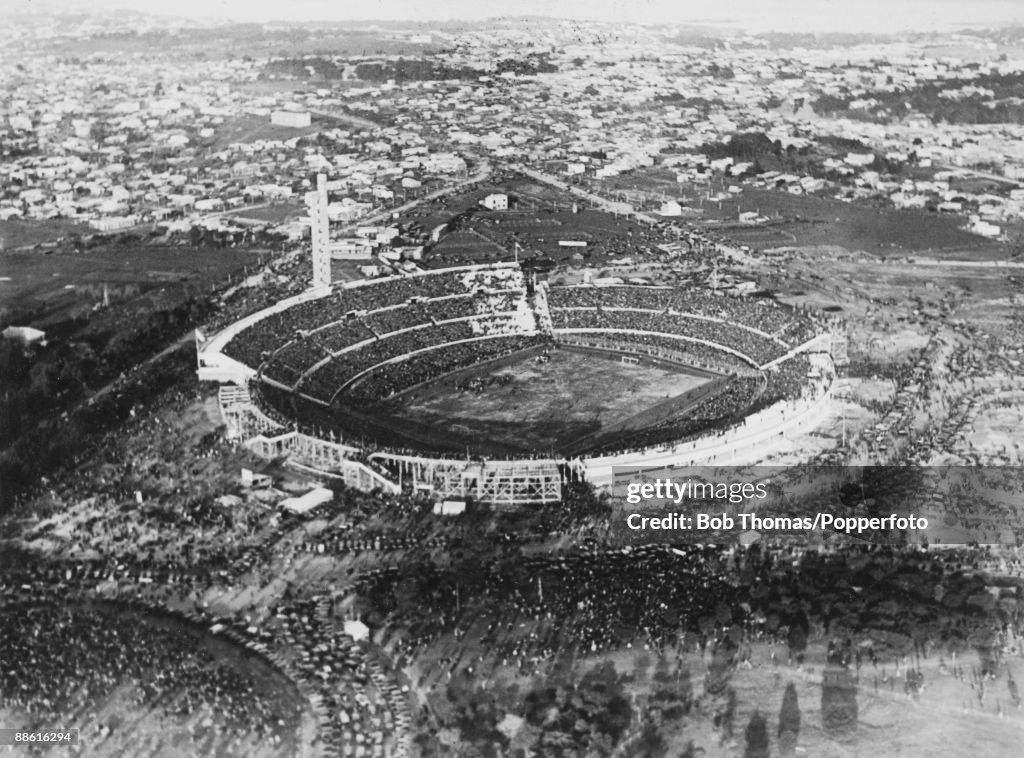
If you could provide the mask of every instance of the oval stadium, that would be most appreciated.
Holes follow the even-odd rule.
[[[428,271],[316,288],[240,320],[201,345],[199,378],[225,383],[219,399],[231,433],[265,457],[288,457],[290,464],[342,479],[351,486],[395,492],[410,485],[436,495],[501,504],[557,502],[565,480],[579,478],[601,487],[612,482],[612,466],[641,467],[755,462],[769,437],[811,430],[827,416],[834,378],[828,331],[811,316],[764,299],[726,297],[708,289],[641,286],[554,285],[514,262]]]

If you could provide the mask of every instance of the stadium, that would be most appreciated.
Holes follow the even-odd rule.
[[[831,335],[815,317],[764,298],[736,298],[698,287],[568,285],[546,281],[535,266],[510,261],[425,270],[397,268],[392,276],[343,283],[333,282],[326,176],[318,175],[317,188],[306,195],[311,227],[313,283],[309,290],[235,322],[198,347],[199,379],[221,382],[220,408],[231,435],[265,458],[287,458],[289,464],[359,489],[397,493],[408,487],[434,496],[501,505],[559,502],[565,482],[583,480],[597,487],[611,485],[615,466],[634,469],[759,461],[770,438],[814,429],[828,416],[835,375]]]
[[[288,457],[290,464],[344,480],[350,486],[394,492],[410,486],[441,498],[460,498],[501,505],[559,501],[563,482],[581,478],[599,487],[611,483],[613,466],[645,467],[754,462],[769,437],[811,430],[826,417],[834,386],[829,333],[812,317],[767,300],[726,297],[708,290],[642,286],[555,286],[514,262],[427,271],[315,288],[236,322],[199,347],[199,378],[226,384],[219,397],[230,432],[263,457]]]

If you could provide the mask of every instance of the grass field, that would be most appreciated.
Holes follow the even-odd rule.
[[[496,259],[511,259],[515,243],[519,243],[521,256],[529,257],[538,254],[559,261],[566,261],[580,253],[591,265],[604,265],[611,259],[652,251],[657,245],[667,241],[657,232],[628,218],[588,208],[579,200],[560,190],[515,175],[500,177],[482,186],[422,205],[404,216],[403,221],[420,223],[428,232],[470,208],[476,212],[462,223],[462,228],[450,233],[427,253],[427,265],[435,267],[488,262]],[[509,211],[487,211],[478,202],[491,193],[506,193],[509,197]],[[586,247],[562,247],[558,241],[583,241]]]
[[[4,322],[16,315],[22,324],[46,328],[62,320],[79,316],[102,300],[103,287],[107,286],[111,303],[136,297],[141,293],[167,288],[203,289],[222,280],[231,273],[259,262],[259,253],[234,248],[216,249],[177,247],[112,245],[80,254],[52,253],[0,254],[0,318]]]
[[[770,233],[777,237],[780,245],[836,245],[847,249],[887,255],[895,253],[953,251],[970,254],[981,259],[1005,257],[1002,245],[962,230],[965,218],[913,210],[883,209],[821,197],[791,194],[783,191],[744,188],[743,193],[734,200],[703,204],[708,219],[736,220],[739,212],[758,211],[762,216],[777,218],[782,222],[770,227],[744,226],[730,223],[726,235],[738,242],[755,245],[763,243],[757,238]]]
[[[11,219],[0,221],[0,250],[10,250],[52,241],[77,234],[82,235],[95,232],[88,225],[68,220],[53,219],[44,221]]]
[[[291,218],[305,217],[309,214],[304,205],[297,200],[277,202],[244,208],[225,214],[225,217],[273,223],[282,223]]]
[[[440,382],[398,400],[394,410],[405,417],[462,435],[470,434],[477,439],[491,439],[517,449],[542,452],[561,447],[587,434],[628,418],[668,397],[676,396],[705,383],[706,378],[648,365],[626,365],[614,359],[562,350],[553,352],[549,363],[538,363],[533,357],[479,374],[477,381],[484,386],[480,391],[456,388],[451,380]]]
[[[504,257],[509,257],[517,241],[524,256],[539,254],[560,262],[580,254],[592,264],[600,265],[611,259],[650,251],[658,244],[666,241],[648,228],[628,219],[597,210],[581,209],[575,213],[571,210],[551,210],[550,206],[539,206],[517,211],[478,212],[467,224],[468,228],[448,234],[430,252],[431,259],[444,261],[446,265],[491,261],[496,250],[508,250]],[[559,241],[585,242],[585,246],[577,247],[560,246]]]
[[[286,140],[294,138],[307,136],[321,131],[326,127],[315,122],[308,127],[302,127],[298,128],[271,124],[268,117],[246,116],[241,116],[228,120],[217,128],[211,143],[214,148],[222,149],[234,143],[247,143],[259,140]]]
[[[911,252],[937,254],[945,253],[982,259],[1006,258],[1006,245],[963,231],[966,217],[913,210],[875,207],[865,202],[844,202],[825,195],[795,195],[785,191],[746,186],[735,180],[712,180],[711,191],[714,195],[730,184],[741,186],[742,192],[721,202],[706,200],[709,185],[676,184],[673,173],[659,167],[601,181],[601,186],[618,198],[634,203],[637,208],[656,209],[664,197],[679,199],[684,205],[701,211],[706,223],[737,243],[764,249],[772,247],[830,245],[882,255]],[[767,225],[742,225],[738,223],[738,213],[754,211],[771,220]]]

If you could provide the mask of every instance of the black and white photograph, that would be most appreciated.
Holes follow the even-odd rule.
[[[1018,758],[1024,752],[1024,273],[1024,3],[1013,0],[363,0],[0,0],[0,756],[113,758]]]

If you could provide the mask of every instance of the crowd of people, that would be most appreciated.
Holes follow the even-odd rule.
[[[580,328],[608,330],[588,333],[561,332],[571,342],[601,343],[599,347],[648,354],[708,370],[738,376],[722,391],[713,393],[694,407],[623,439],[601,441],[592,452],[606,453],[690,440],[707,433],[725,433],[752,412],[782,400],[795,402],[808,394],[806,360],[788,360],[763,377],[753,368],[783,356],[789,348],[781,338],[768,335],[767,327],[784,333],[794,321],[815,329],[814,321],[773,305],[759,305],[695,293],[693,299],[715,315],[702,318],[636,306],[679,306],[687,302],[679,291],[637,287],[583,288],[553,287],[552,298],[561,305],[550,309],[555,331]],[[468,295],[400,305],[350,317],[344,322],[301,337],[278,352],[264,365],[263,375],[296,390],[291,398],[270,387],[256,395],[270,402],[270,415],[308,429],[332,429],[348,439],[363,426],[300,397],[305,394],[325,405],[376,402],[456,370],[543,343],[547,337],[523,332],[524,322],[515,310],[480,317],[477,296]],[[453,321],[435,320],[434,305],[442,308],[441,315],[474,310],[474,316]],[[525,303],[523,292],[490,291]],[[694,339],[713,342],[736,352],[728,352]],[[497,335],[489,340],[465,341],[487,334]],[[342,344],[348,339],[360,340],[347,348]],[[734,320],[741,311],[745,319]]]
[[[265,585],[275,577],[265,569],[285,552],[309,550],[305,525],[311,522],[342,522],[356,528],[345,554],[359,551],[359,525],[366,519],[379,517],[381,498],[351,492],[302,515],[283,513],[268,519],[265,510],[258,530],[236,527],[220,536],[225,561],[179,551],[156,552],[136,543],[130,553],[119,550],[96,559],[8,565],[0,574],[0,607],[13,620],[0,643],[0,653],[7,664],[0,676],[0,704],[27,712],[41,724],[75,725],[59,714],[73,714],[89,722],[98,717],[86,707],[124,692],[125,683],[135,683],[130,705],[170,719],[161,729],[191,718],[206,721],[201,728],[207,739],[190,747],[190,754],[248,754],[245,740],[292,742],[282,754],[293,754],[300,713],[308,708],[319,723],[312,755],[404,755],[408,717],[406,697],[383,662],[370,656],[328,618],[324,599],[299,598],[287,588],[279,602],[257,610],[255,606],[226,615],[203,599],[254,582]],[[410,542],[389,534],[375,540],[362,538],[367,550],[406,550]],[[249,661],[234,669],[216,646],[229,642]],[[125,624],[126,614],[136,614],[139,623]],[[239,536],[248,536],[248,546],[239,543]],[[283,702],[289,710],[273,712]],[[129,702],[115,707],[125,713]],[[211,749],[210,734],[218,735]]]
[[[240,334],[227,348],[238,343],[249,358],[258,353],[261,375],[295,391],[290,398],[270,387],[256,395],[271,402],[270,415],[307,428],[325,428],[325,410],[302,398],[303,394],[326,406],[340,398],[354,404],[378,401],[445,374],[543,342],[526,296],[522,271],[508,266],[385,279],[361,286],[340,288],[324,299],[301,304],[262,320]],[[766,300],[721,297],[706,290],[628,286],[612,287],[553,287],[537,303],[551,318],[538,320],[541,330],[551,328],[575,343],[582,336],[564,330],[597,329],[583,336],[611,339],[635,352],[685,354],[688,364],[741,377],[703,401],[685,418],[670,418],[643,432],[629,447],[645,447],[693,437],[709,430],[727,431],[757,402],[760,408],[778,399],[795,400],[800,394],[800,372],[793,364],[770,375],[767,389],[752,379],[751,370],[780,357],[821,330],[817,319]],[[325,325],[324,306],[339,317]],[[352,437],[352,423],[333,430]],[[490,340],[465,341],[488,335]],[[730,350],[715,350],[714,343]]]
[[[621,256],[656,256],[659,247],[665,240],[665,235],[656,229],[626,217],[583,209],[553,210],[548,207],[539,212],[529,211],[525,214],[506,211],[495,213],[478,212],[460,219],[455,228],[472,230],[507,251],[512,251],[517,244],[557,260],[568,258],[582,250],[581,254],[592,262],[597,263]],[[560,246],[559,240],[574,240],[588,243],[583,248]],[[443,254],[447,252],[442,244],[439,249]]]
[[[547,344],[547,338],[540,335],[502,336],[447,346],[425,352],[371,373],[344,391],[330,408],[305,398],[302,394],[279,388],[266,382],[251,383],[252,396],[264,413],[284,428],[294,428],[316,437],[336,439],[360,440],[362,444],[399,451],[409,444],[401,435],[394,436],[395,430],[382,421],[371,428],[363,414],[353,414],[352,410],[363,411],[368,403],[376,402],[430,380],[476,364]],[[340,385],[326,383],[323,389],[326,403]]]
[[[540,335],[496,336],[486,340],[447,346],[440,349],[418,354],[398,363],[388,366],[386,370],[376,371],[344,394],[343,402],[374,402],[460,369],[547,343],[548,339]]]
[[[683,339],[678,336],[661,334],[608,332],[601,333],[561,334],[558,340],[565,344],[596,348],[613,352],[637,355],[647,355],[683,366],[720,374],[742,374],[754,371],[748,363],[731,354],[710,345]]]
[[[319,719],[319,742],[325,755],[348,755],[361,754],[377,758],[387,755],[404,756],[407,750],[407,731],[409,725],[407,695],[396,685],[392,676],[379,661],[369,656],[366,649],[341,630],[335,628],[329,601],[325,596],[287,601],[271,607],[265,621],[260,626],[266,636],[281,643],[289,652],[287,669],[290,675],[303,682],[310,695]]]
[[[710,342],[732,350],[744,357],[753,365],[760,366],[784,355],[789,350],[782,344],[745,328],[718,321],[709,321],[679,314],[645,310],[628,310],[591,308],[561,308],[552,310],[551,315],[556,334],[561,330],[586,329],[612,330],[620,332],[643,332],[674,335]]]
[[[780,342],[786,347],[796,347],[813,337],[822,330],[816,319],[797,309],[783,306],[765,298],[740,298],[717,295],[705,288],[681,288],[634,286],[589,287],[585,286],[554,286],[549,289],[548,298],[550,309],[631,309],[640,311],[671,312],[682,315],[690,314],[710,319],[716,319]]]
[[[265,375],[284,384],[293,385],[317,363],[328,357],[344,352],[361,343],[400,335],[407,331],[453,321],[475,319],[481,330],[495,330],[506,315],[523,310],[522,291],[501,291],[495,294],[481,292],[468,295],[455,295],[425,302],[414,301],[373,311],[348,314],[343,319],[309,331],[298,332],[292,339],[271,354],[265,355],[262,370]]]
[[[441,299],[440,308],[458,309],[465,303],[447,303],[452,295],[467,295],[487,289],[521,289],[525,286],[521,270],[506,268],[428,272],[402,277],[389,277],[354,286],[335,287],[327,295],[304,301],[267,316],[238,333],[224,348],[225,354],[255,368],[282,346],[292,341],[298,334],[314,331],[326,325],[345,320],[347,314],[383,310],[422,299],[430,300]]]
[[[354,345],[430,325],[498,313],[495,308],[515,309],[525,304],[522,274],[517,268],[474,271],[452,271],[402,278],[390,278],[362,286],[338,288],[325,298],[307,301],[267,317],[239,333],[225,348],[225,353],[255,367],[259,365],[266,376],[291,387],[317,363]],[[551,287],[547,297],[554,329],[588,328],[659,332],[715,342],[738,352],[757,365],[766,364],[813,336],[821,329],[815,320],[800,312],[763,301],[720,297],[703,290],[642,287]],[[320,398],[324,380],[334,392],[346,379],[335,376],[337,367],[326,365],[321,376],[312,378],[305,384]],[[403,345],[396,341],[383,350],[370,344],[363,355],[372,362],[380,352],[385,360],[402,354]],[[343,363],[350,365],[351,353]]]
[[[378,569],[361,574],[352,587],[388,617],[388,627],[401,631],[393,644],[393,656],[411,660],[439,638],[451,633],[456,639],[479,634],[479,659],[519,668],[524,674],[537,671],[537,662],[558,655],[586,655],[624,647],[639,637],[659,649],[676,640],[680,631],[704,618],[707,632],[713,634],[718,606],[731,604],[734,594],[721,573],[722,549],[712,546],[663,547],[653,546],[632,549],[517,557],[515,565],[494,565],[474,575],[456,578],[451,571],[433,564]],[[420,602],[402,603],[401,597],[419,597],[434,610],[426,615]],[[467,662],[455,660],[443,667],[453,671]]]
[[[340,353],[308,375],[296,389],[328,403],[339,389],[359,374],[392,359],[429,349],[429,354],[392,364],[370,376],[381,375],[382,386],[390,386],[399,389],[418,383],[419,367],[446,363],[457,364],[459,355],[465,352],[466,346],[447,344],[465,341],[487,334],[483,329],[490,327],[495,338],[516,335],[515,324],[500,315],[487,318],[487,327],[470,320],[451,322],[391,334],[386,338],[367,343],[355,349]],[[432,377],[425,375],[422,381]]]
[[[834,369],[830,365],[823,367],[815,366],[811,358],[805,355],[797,355],[773,367],[765,372],[766,382],[765,388],[758,401],[759,407],[766,407],[780,401],[796,401],[813,392],[814,388],[807,378],[814,377],[827,381],[829,377],[824,374],[834,374]]]
[[[652,425],[629,434],[619,435],[607,444],[598,446],[588,451],[588,455],[610,454],[629,450],[636,451],[668,444],[676,445],[685,443],[701,437],[724,434],[738,424],[750,413],[764,386],[764,379],[759,376],[730,377],[715,391],[691,406]]]
[[[137,735],[116,733],[125,710],[148,711],[162,721],[170,719],[186,725],[194,752],[210,738],[224,749],[238,750],[244,741],[256,739],[281,744],[297,731],[303,706],[288,687],[267,682],[268,671],[254,677],[251,667],[220,655],[202,643],[202,635],[177,619],[156,619],[136,611],[101,604],[61,605],[23,603],[4,606],[5,632],[0,638],[0,657],[6,662],[0,671],[0,705],[30,714],[33,724],[49,727],[58,724],[67,726],[68,714],[78,713],[94,721],[97,733],[81,736],[92,745],[104,738],[133,740]],[[98,712],[103,701],[114,703],[123,698],[127,701],[111,707],[117,718]]]

